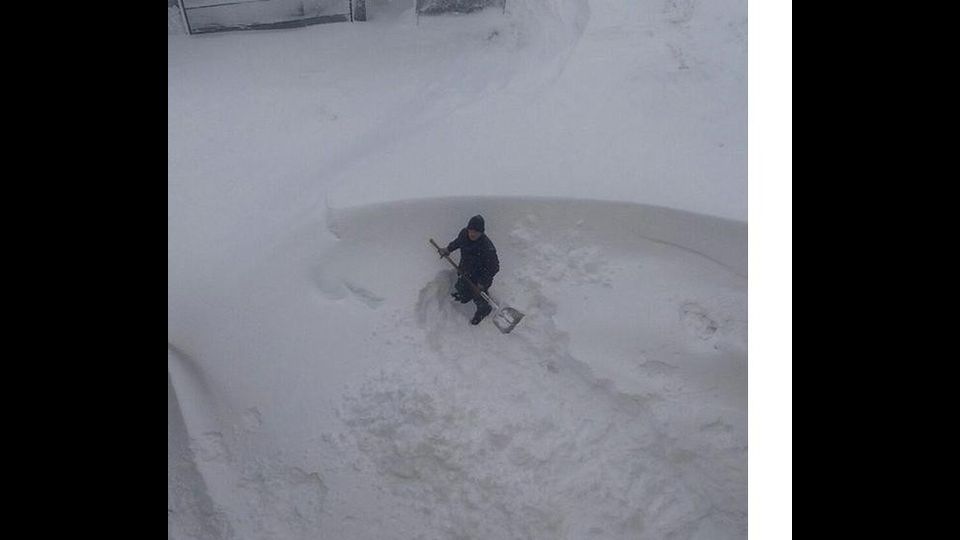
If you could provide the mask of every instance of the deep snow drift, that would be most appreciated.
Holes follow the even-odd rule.
[[[172,538],[745,538],[746,534],[746,439],[745,6],[557,0],[509,1],[506,17],[494,9],[465,16],[423,17],[417,27],[409,4],[368,5],[369,23],[311,27],[294,31],[169,37],[168,535]],[[483,213],[502,262],[491,293],[528,314],[516,331],[504,337],[491,323],[469,327],[470,307],[449,302],[452,275],[426,242],[429,237],[446,244],[474,213]]]

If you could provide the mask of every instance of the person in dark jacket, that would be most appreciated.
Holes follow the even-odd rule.
[[[470,279],[480,290],[486,292],[492,284],[493,278],[499,271],[499,262],[495,246],[485,233],[485,224],[482,215],[477,215],[470,218],[466,228],[462,229],[456,239],[440,250],[441,255],[448,255],[459,248],[461,252],[459,267],[460,276],[455,287],[456,291],[451,295],[457,300],[463,303],[474,301],[477,307],[477,311],[471,320],[471,324],[476,325],[492,311],[492,307],[468,285],[464,278]]]

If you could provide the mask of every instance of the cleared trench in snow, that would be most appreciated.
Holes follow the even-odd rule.
[[[421,199],[359,208],[327,209],[322,220],[306,223],[236,287],[223,309],[235,317],[217,347],[200,351],[193,372],[171,359],[172,387],[196,404],[211,400],[198,376],[232,385],[232,397],[213,408],[182,411],[188,427],[170,432],[176,446],[194,451],[171,465],[173,486],[205,504],[201,514],[174,507],[178,531],[232,531],[239,537],[336,538],[743,538],[746,528],[746,224],[642,205],[577,200],[506,198]],[[453,276],[426,241],[429,236],[444,244],[476,213],[483,214],[502,263],[491,293],[528,314],[513,333],[503,336],[491,323],[469,326],[470,307],[451,302],[448,295]],[[230,364],[203,363],[203,355],[228,356]],[[200,475],[186,465],[195,459]]]
[[[348,393],[339,411],[352,445],[364,455],[360,468],[396,497],[395,503],[423,521],[425,530],[445,538],[708,538],[740,538],[746,528],[746,226],[740,223],[642,205],[544,199],[468,198],[412,201],[331,212],[330,229],[342,240],[323,266],[333,274],[342,259],[354,285],[400,305],[401,316],[378,328],[376,337],[387,347],[421,336],[410,348],[384,349],[384,365]],[[501,336],[492,325],[467,326],[473,307],[451,302],[449,292],[455,277],[426,246],[427,235],[444,244],[476,213],[484,214],[503,267],[491,290],[496,297],[526,312],[527,317],[510,336]],[[356,265],[358,252],[376,253],[382,264]],[[424,285],[393,292],[388,284],[416,283]]]

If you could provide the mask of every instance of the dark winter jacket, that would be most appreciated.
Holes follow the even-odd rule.
[[[466,227],[460,231],[457,238],[446,247],[451,252],[460,249],[461,253],[459,268],[476,284],[485,289],[490,287],[494,277],[499,271],[499,262],[495,246],[485,233],[475,241],[470,241]]]

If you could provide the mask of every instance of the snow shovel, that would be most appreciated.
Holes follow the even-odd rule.
[[[467,282],[474,292],[480,296],[494,308],[494,313],[492,319],[495,325],[504,334],[510,333],[525,315],[519,311],[511,307],[498,305],[487,293],[481,290],[470,280],[463,274],[456,263],[447,255],[442,255],[446,260],[457,269],[457,273]],[[435,247],[439,253],[440,248],[432,238],[428,241]]]

